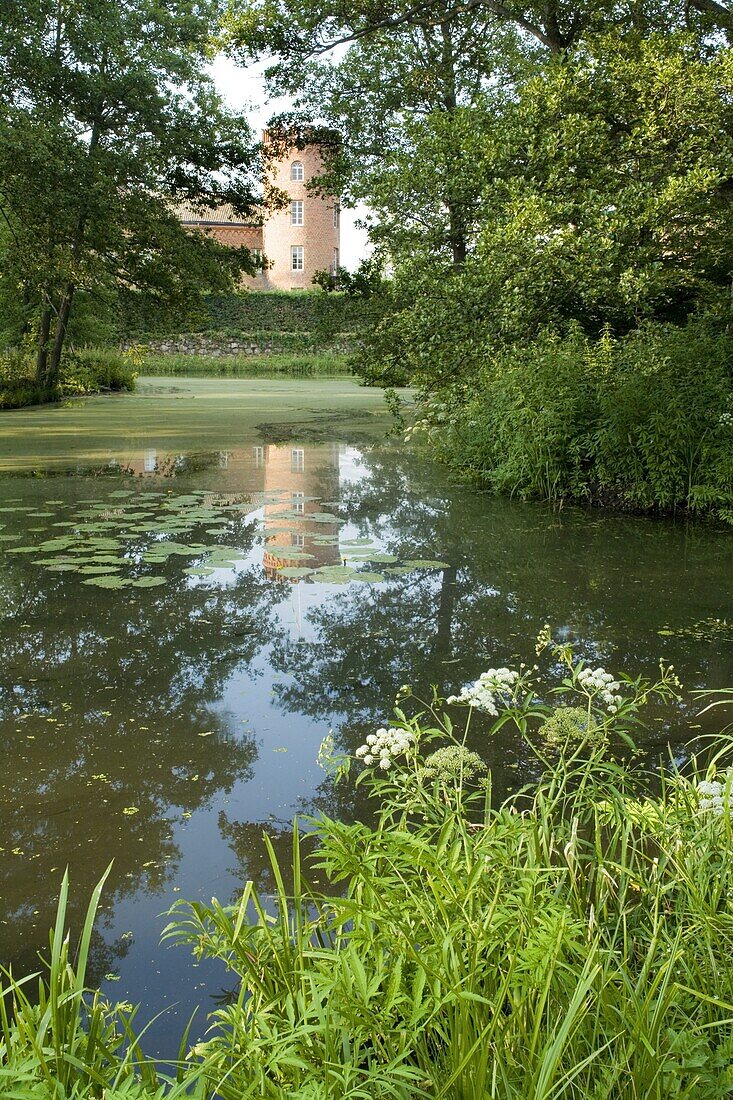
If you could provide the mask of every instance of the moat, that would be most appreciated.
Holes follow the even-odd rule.
[[[382,395],[347,381],[142,379],[137,394],[6,414],[0,420],[0,548],[2,663],[0,714],[5,760],[2,794],[0,962],[27,974],[46,943],[61,876],[68,864],[78,913],[109,862],[114,859],[95,942],[93,975],[111,997],[142,1003],[141,1021],[166,1008],[147,1045],[172,1054],[192,1009],[200,1004],[199,1022],[229,991],[227,975],[158,944],[168,908],[179,898],[231,900],[248,877],[269,888],[264,831],[287,859],[293,815],[366,813],[351,785],[332,789],[317,763],[318,746],[331,729],[337,744],[350,752],[388,712],[401,684],[452,692],[491,664],[534,660],[534,639],[544,623],[577,643],[578,652],[617,671],[653,675],[661,657],[673,663],[687,688],[733,686],[733,536],[726,530],[493,499],[452,482],[425,454],[391,438]],[[510,737],[481,746],[500,790],[532,781],[536,765]],[[652,762],[690,737],[680,712],[653,712],[641,748]],[[701,734],[714,726],[687,714]]]

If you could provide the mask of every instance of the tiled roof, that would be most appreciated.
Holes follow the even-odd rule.
[[[260,223],[254,217],[246,218],[235,212],[230,204],[223,204],[217,208],[197,207],[187,203],[183,203],[176,206],[174,211],[183,224],[194,225],[207,225],[220,226],[224,225],[245,226],[255,226],[259,227]]]

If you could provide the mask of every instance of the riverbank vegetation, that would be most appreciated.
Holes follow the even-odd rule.
[[[456,697],[419,702],[403,687],[391,726],[370,733],[351,759],[324,743],[323,763],[341,779],[356,766],[374,801],[374,822],[347,824],[324,817],[312,823],[306,844],[296,828],[290,865],[281,866],[270,846],[273,897],[259,894],[251,882],[234,905],[179,903],[164,935],[203,957],[222,959],[239,983],[236,999],[212,1013],[210,1031],[173,1066],[159,1067],[143,1057],[132,1008],[82,996],[94,896],[75,965],[64,931],[65,883],[38,1005],[23,982],[5,977],[6,1001],[0,1034],[0,1095],[36,1097],[59,1081],[71,1096],[191,1096],[232,1098],[284,1096],[466,1100],[481,1096],[505,1099],[715,1097],[727,1095],[733,1079],[733,972],[727,897],[733,889],[731,771],[728,744],[680,766],[670,759],[647,775],[630,751],[647,707],[676,700],[681,689],[671,668],[662,666],[655,684],[587,666],[544,634],[539,647],[549,646],[549,683],[532,668],[491,668]],[[536,761],[537,782],[499,801],[485,759],[494,735],[511,725]]]
[[[97,393],[132,391],[142,361],[134,351],[124,353],[99,349],[94,351],[85,350],[66,354],[54,383],[39,382],[34,366],[20,352],[7,352],[0,356],[0,409],[13,409]]]
[[[344,6],[313,0],[295,15],[285,3],[254,5],[258,17],[229,15],[229,40],[243,58],[259,56],[267,39],[278,42],[278,61],[271,69],[272,88],[295,95],[300,111],[340,129],[344,144],[329,164],[329,184],[344,193],[344,201],[369,204],[375,256],[370,287],[384,308],[356,368],[367,381],[384,384],[412,381],[422,389],[431,438],[454,468],[489,487],[531,496],[594,501],[638,509],[730,513],[733,496],[730,438],[721,429],[733,401],[733,340],[731,336],[733,121],[731,98],[733,18],[726,4],[521,2],[397,4],[383,21],[366,3]],[[675,472],[689,448],[680,402],[709,368],[711,376],[695,399],[693,416],[707,420],[703,459],[688,454],[686,487]],[[338,64],[302,59],[337,39],[351,43]],[[452,424],[444,412],[468,403],[471,414]],[[621,445],[619,431],[626,421],[631,438]],[[550,393],[554,371],[563,394]],[[506,366],[514,389],[498,378]]]

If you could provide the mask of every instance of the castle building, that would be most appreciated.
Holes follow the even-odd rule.
[[[244,222],[228,207],[198,213],[187,208],[178,212],[184,226],[206,232],[223,244],[233,247],[245,246],[263,256],[268,265],[254,277],[243,277],[243,286],[252,289],[298,290],[311,288],[313,277],[317,271],[335,272],[340,264],[340,209],[337,197],[320,195],[307,189],[308,182],[321,174],[323,167],[321,151],[317,144],[308,144],[301,148],[293,147],[277,158],[271,158],[266,185],[286,194],[289,200],[284,207],[264,212],[260,223]]]

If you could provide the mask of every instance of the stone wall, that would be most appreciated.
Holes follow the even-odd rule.
[[[272,341],[259,339],[254,341],[245,337],[236,337],[199,334],[183,334],[161,338],[147,339],[144,345],[149,352],[163,354],[182,354],[216,358],[240,356],[262,356],[302,351],[308,349],[296,347],[288,348],[275,336]],[[353,350],[353,343],[341,337],[328,341],[328,350],[347,353]],[[136,342],[130,339],[122,344],[123,348],[128,348]]]

